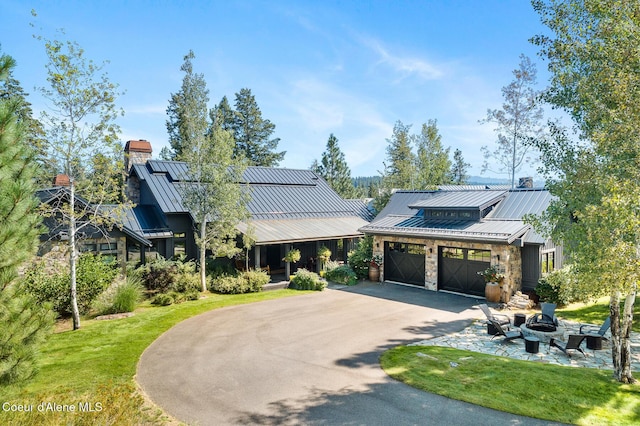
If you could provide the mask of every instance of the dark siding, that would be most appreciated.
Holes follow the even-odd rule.
[[[541,271],[540,258],[540,246],[536,245],[525,245],[522,249],[522,291],[534,290],[539,280]]]

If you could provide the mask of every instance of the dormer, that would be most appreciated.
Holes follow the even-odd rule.
[[[424,221],[428,223],[441,222],[445,221],[452,222],[478,221],[487,216],[499,202],[503,200],[506,194],[506,191],[478,190],[462,190],[460,191],[449,191],[440,193],[436,193],[431,197],[414,203],[408,206],[411,208],[420,210],[418,215],[423,217]]]

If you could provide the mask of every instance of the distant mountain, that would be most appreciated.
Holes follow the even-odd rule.
[[[510,179],[501,178],[497,178],[477,176],[470,176],[468,180],[469,185],[483,184],[504,185],[510,185],[511,182]],[[517,180],[516,183],[517,185]]]

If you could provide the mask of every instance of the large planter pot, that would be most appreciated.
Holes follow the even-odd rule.
[[[485,297],[488,302],[490,302],[495,303],[500,302],[500,286],[498,283],[492,282],[488,282],[490,283],[486,283],[485,290]]]
[[[368,270],[369,280],[374,282],[378,282],[380,277],[380,272],[379,267],[374,265],[370,265]]]

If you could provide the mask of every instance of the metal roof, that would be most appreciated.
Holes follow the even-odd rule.
[[[436,191],[395,191],[392,195],[389,201],[382,211],[378,214],[374,220],[374,222],[385,217],[390,214],[411,216],[415,214],[415,210],[410,208],[409,205],[415,204],[417,202],[431,198],[438,192]]]
[[[410,204],[409,208],[420,209],[428,208],[433,209],[472,209],[481,210],[497,203],[504,197],[505,191],[483,190],[465,190],[461,191],[438,191],[432,197]]]
[[[349,216],[351,217],[335,217],[328,220],[325,218],[314,218],[271,220],[253,220],[247,223],[244,222],[238,225],[238,231],[245,233],[249,224],[254,228],[254,233],[256,237],[256,244],[261,245],[276,243],[288,243],[358,237],[362,236],[362,232],[358,230],[369,222],[358,217]]]
[[[126,209],[123,222],[127,227],[147,239],[166,238],[172,237],[173,234],[165,222],[161,213],[154,206],[146,205],[139,205],[133,208]]]
[[[528,214],[538,215],[544,212],[549,205],[553,197],[546,189],[515,189],[508,192],[506,198],[486,217],[499,219],[502,218],[521,218]]]
[[[507,190],[511,189],[511,185],[497,184],[486,184],[466,185],[462,185],[446,184],[444,185],[438,185],[438,189],[445,191],[450,191],[473,190]]]

